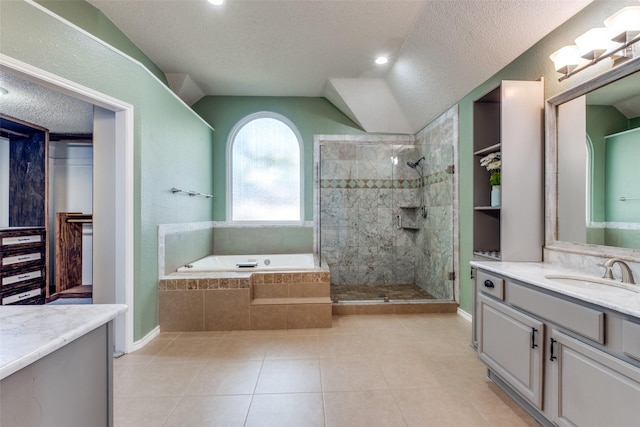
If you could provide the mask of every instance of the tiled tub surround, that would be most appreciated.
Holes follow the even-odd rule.
[[[327,268],[319,268],[313,272],[236,273],[232,272],[214,273],[173,273],[159,280],[159,323],[162,332],[286,329],[321,328],[330,327],[332,311],[329,289],[330,276]]]

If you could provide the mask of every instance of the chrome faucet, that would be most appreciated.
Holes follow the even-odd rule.
[[[622,277],[621,279],[622,283],[635,284],[632,272],[628,265],[623,261],[616,258],[612,258],[604,262],[605,272],[602,278],[610,279],[614,279],[612,271],[612,267],[617,263],[620,267]]]

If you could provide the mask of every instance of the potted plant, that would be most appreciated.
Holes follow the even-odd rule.
[[[501,165],[501,152],[495,152],[487,155],[480,160],[480,165],[486,168],[490,175],[489,182],[491,186],[491,207],[501,206],[501,171],[500,173]]]

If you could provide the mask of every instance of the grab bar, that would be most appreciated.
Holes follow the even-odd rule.
[[[640,200],[640,197],[627,197],[621,196],[619,200],[625,202],[623,201],[632,200]]]

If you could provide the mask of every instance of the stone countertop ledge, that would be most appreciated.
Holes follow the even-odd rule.
[[[110,321],[127,310],[127,306],[120,304],[105,304],[101,305],[17,306],[0,306],[0,380],[37,361],[74,340]]]
[[[580,271],[565,268],[553,264],[528,262],[472,261],[470,265],[517,280],[529,283],[538,287],[571,297],[635,317],[640,318],[640,293],[634,293],[611,286],[602,289],[580,288],[574,286],[566,285],[554,280],[545,278],[545,276],[552,275],[572,276],[590,278],[597,277]],[[639,284],[631,285],[640,287]]]

